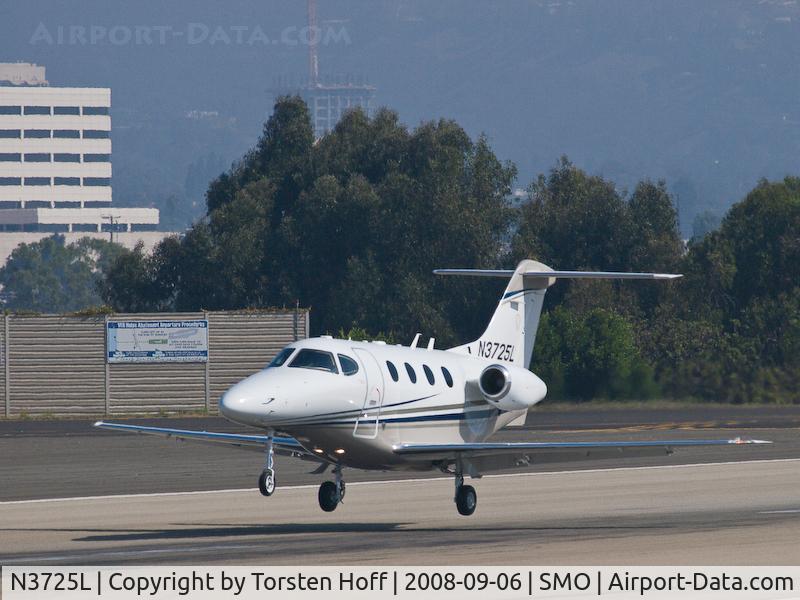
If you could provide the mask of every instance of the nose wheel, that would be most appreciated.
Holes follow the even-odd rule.
[[[455,487],[456,487],[454,500],[459,514],[465,516],[469,516],[473,514],[477,505],[477,495],[475,489],[469,485],[464,485],[462,474],[457,474],[455,478]]]
[[[258,480],[258,487],[260,492],[263,496],[268,497],[274,493],[276,486],[276,480],[274,466],[273,436],[271,431],[266,441],[265,458],[265,463],[264,468]]]
[[[276,480],[273,469],[265,469],[258,478],[258,485],[260,492],[263,496],[268,497],[274,493],[276,486]]]
[[[326,512],[331,512],[335,510],[338,504],[342,502],[345,495],[345,483],[342,478],[341,467],[337,466],[333,472],[335,476],[335,481],[327,481],[322,483],[319,489],[318,496],[319,505],[322,510]]]

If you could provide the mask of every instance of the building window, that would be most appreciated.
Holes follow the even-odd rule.
[[[54,177],[54,185],[76,186],[80,186],[80,178],[76,177]]]
[[[21,137],[21,131],[17,129],[0,129],[0,138],[17,138],[17,139]]]
[[[77,106],[55,106],[53,112],[54,115],[80,115],[80,108]]]
[[[110,206],[111,200],[88,200],[84,202],[84,208],[106,208]]]
[[[84,163],[99,162],[111,162],[111,154],[84,154],[83,159]]]
[[[448,369],[444,367],[441,368],[446,383],[448,387],[453,387],[453,379]]]
[[[44,200],[28,200],[25,204],[26,208],[51,208],[51,202]]]
[[[21,178],[17,177],[0,177],[0,186],[21,186]]]
[[[131,231],[138,232],[146,232],[157,231],[157,224],[131,224]]]
[[[49,106],[25,106],[24,111],[24,115],[51,115],[51,110]]]
[[[106,232],[127,232],[127,224],[123,223],[114,223],[113,226],[109,223],[101,224],[101,231]]]
[[[31,154],[25,154],[24,157],[25,162],[51,162],[51,155],[48,153],[33,153]]]
[[[68,138],[72,139],[76,138],[80,138],[80,130],[53,130],[53,138]]]
[[[110,183],[110,178],[96,177],[83,177],[83,186],[110,186],[111,182]]]
[[[406,363],[405,362],[405,367],[409,377],[412,383],[416,383],[417,379],[416,374],[413,368],[410,364]]]
[[[54,156],[54,162],[71,162],[80,163],[80,154],[60,153],[56,153]]]
[[[83,106],[83,115],[109,115],[109,108],[104,106],[99,107]]]
[[[73,232],[97,232],[98,228],[97,224],[73,224],[72,227]]]
[[[19,201],[0,201],[0,209],[15,208],[21,208],[21,202]],[[1,229],[0,229],[1,232],[3,230]]]
[[[51,186],[51,181],[49,177],[26,177],[24,181],[24,185],[29,186]]]
[[[83,139],[108,139],[110,136],[110,132],[107,130],[83,130]]]
[[[69,231],[69,224],[39,224],[32,230],[42,232],[60,233]]]
[[[21,154],[17,153],[0,153],[0,162],[21,162]]]
[[[31,129],[29,130],[25,130],[24,135],[25,138],[31,138],[35,139],[48,138],[48,140],[51,136],[51,131],[48,129]]]
[[[80,208],[80,201],[54,201],[54,207],[57,208],[75,209]]]
[[[423,365],[423,370],[428,381],[430,385],[434,385],[435,381],[434,376],[431,370],[427,365]]]
[[[21,106],[0,106],[0,115],[21,115]]]

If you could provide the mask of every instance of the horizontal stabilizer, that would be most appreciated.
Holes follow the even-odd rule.
[[[682,277],[682,274],[659,273],[625,272],[583,271],[524,271],[523,277],[534,277],[564,279],[627,279],[660,280],[672,280]],[[516,272],[511,270],[468,269],[439,269],[432,271],[438,275],[453,275],[509,278]]]

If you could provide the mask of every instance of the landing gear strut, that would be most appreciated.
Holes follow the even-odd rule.
[[[264,469],[259,477],[258,484],[259,489],[262,495],[268,497],[274,493],[276,485],[276,480],[274,468],[273,434],[271,431],[267,439],[265,455],[266,454]]]
[[[345,483],[342,478],[342,470],[341,466],[337,466],[333,472],[335,476],[335,481],[327,481],[321,484],[318,494],[319,504],[323,511],[327,512],[331,512],[335,510],[338,504],[342,502],[345,495]]]
[[[477,505],[477,495],[475,489],[469,485],[464,485],[463,476],[461,472],[457,472],[455,478],[455,495],[454,499],[458,511],[461,515],[468,516],[473,514]]]

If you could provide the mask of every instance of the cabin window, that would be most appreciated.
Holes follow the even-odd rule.
[[[359,370],[357,362],[353,359],[345,355],[339,354],[338,356],[342,371],[345,376],[355,375]]]
[[[338,370],[335,364],[333,356],[331,353],[323,351],[311,349],[302,349],[292,361],[289,366],[293,368],[303,368],[338,373]]]
[[[395,366],[392,362],[388,361],[386,362],[387,368],[393,381],[397,382],[399,381],[399,377],[398,372]]]
[[[423,370],[428,381],[430,385],[434,385],[435,381],[433,373],[430,368],[426,365],[423,365]]]
[[[453,387],[453,379],[450,373],[447,368],[443,367],[441,369],[446,383],[448,387]]]
[[[281,350],[273,359],[267,366],[267,368],[276,367],[282,366],[291,355],[296,348],[288,347]]]
[[[414,370],[410,364],[406,363],[405,362],[405,367],[407,371],[409,378],[410,379],[412,383],[416,383],[417,379],[416,374]]]

